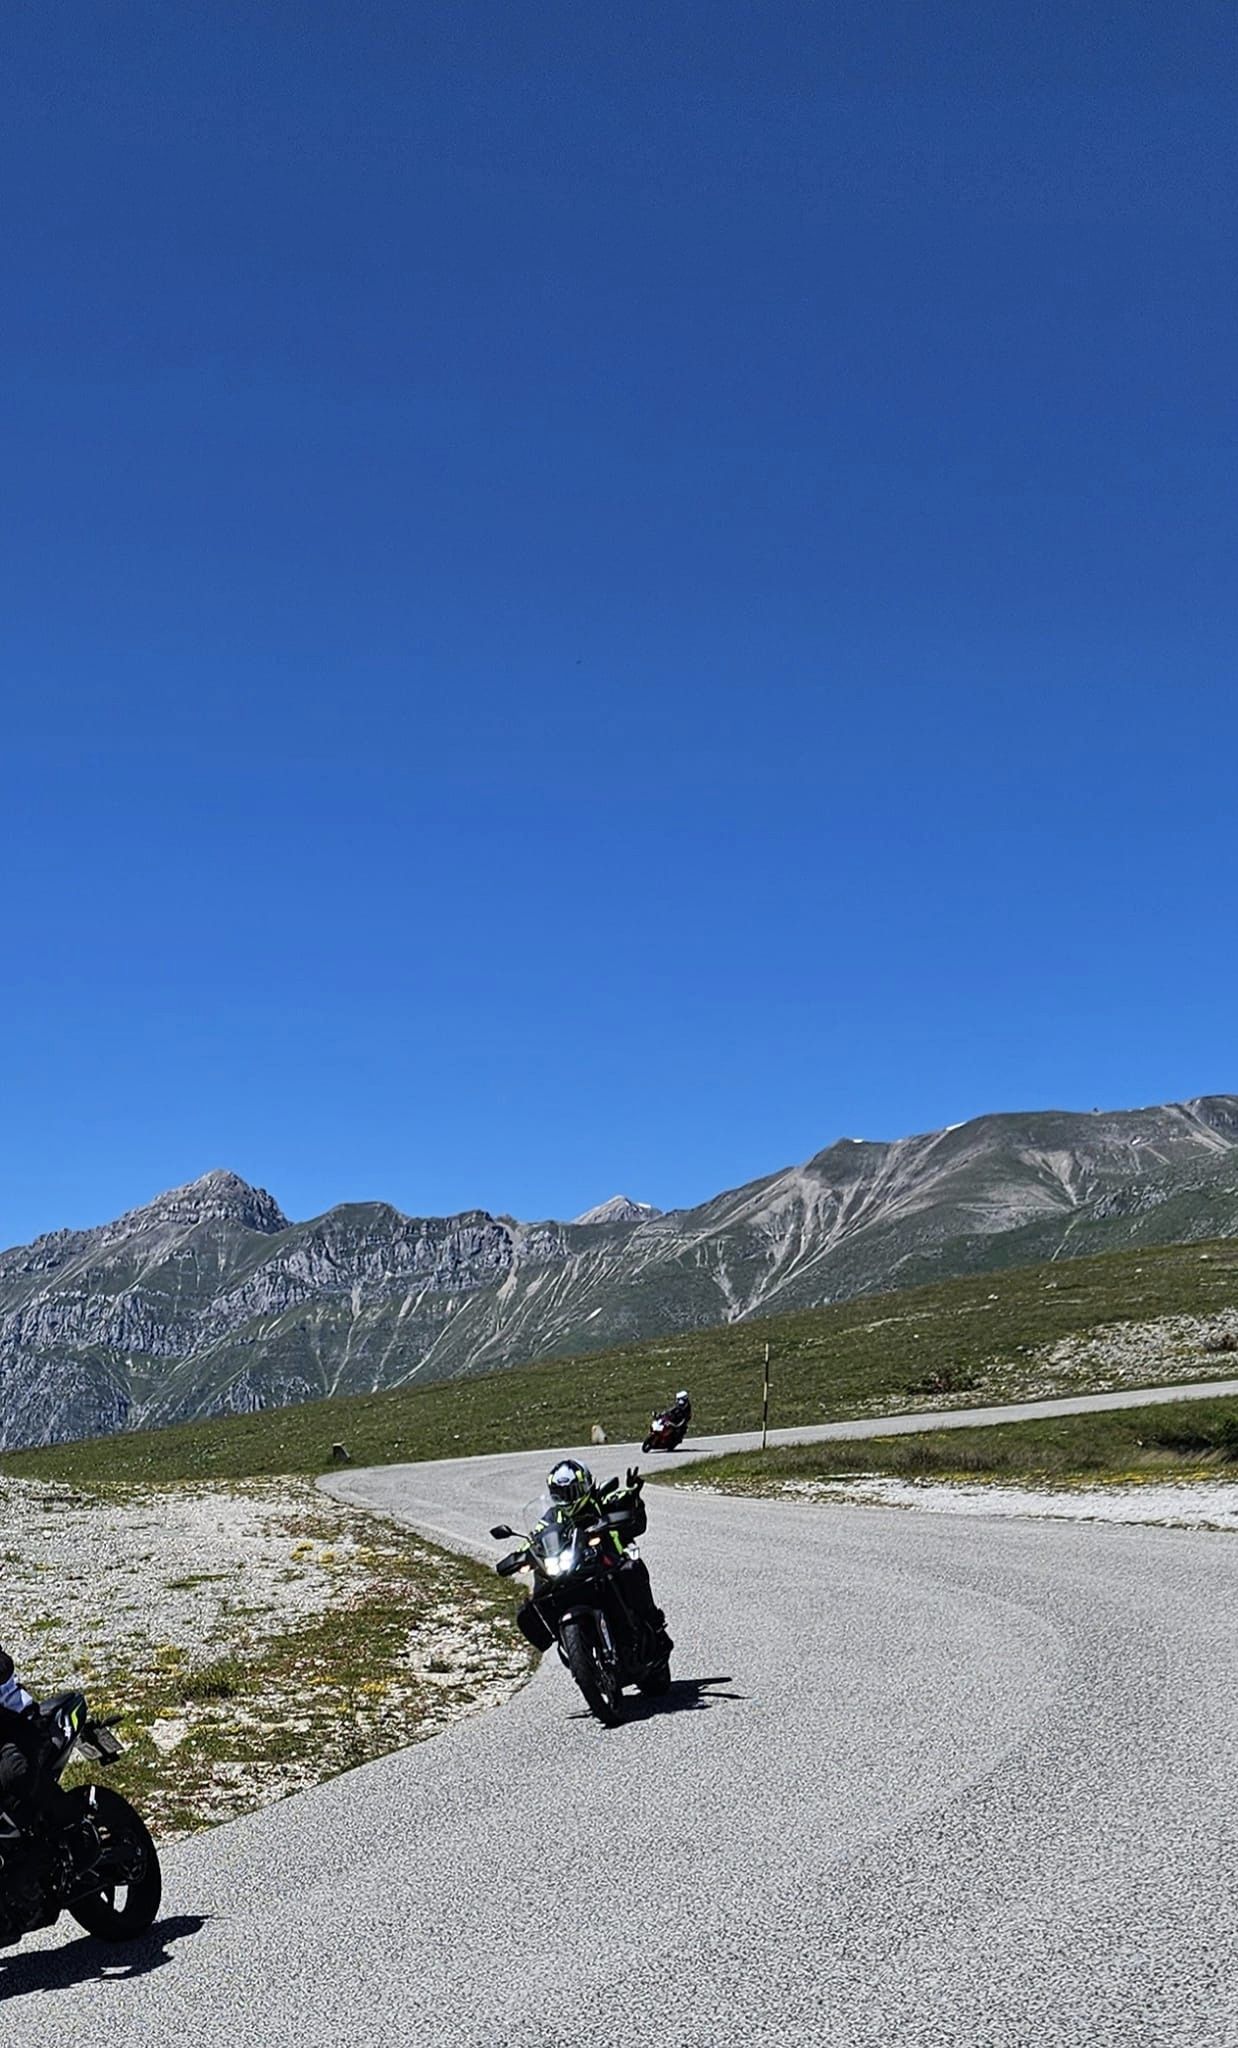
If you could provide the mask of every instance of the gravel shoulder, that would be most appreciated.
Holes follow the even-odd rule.
[[[1238,1484],[1227,1481],[1197,1480],[1129,1486],[1115,1485],[1064,1488],[1012,1487],[998,1484],[901,1480],[874,1473],[843,1481],[786,1480],[765,1488],[745,1487],[742,1491],[791,1502],[897,1508],[936,1514],[1046,1519],[1076,1522],[1103,1522],[1222,1531],[1238,1531]]]
[[[447,1556],[381,1516],[328,1496],[303,1479],[146,1489],[83,1489],[4,1478],[0,1483],[3,1522],[4,1640],[29,1688],[42,1694],[80,1683],[98,1711],[121,1714],[126,1753],[110,1779],[136,1800],[164,1841],[248,1812],[425,1736],[509,1697],[528,1675],[528,1657],[512,1627],[509,1593],[462,1558]]]

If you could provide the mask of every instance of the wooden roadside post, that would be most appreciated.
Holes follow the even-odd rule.
[[[764,1452],[767,1447],[770,1383],[770,1346],[767,1340],[764,1345],[763,1415],[761,1448]]]

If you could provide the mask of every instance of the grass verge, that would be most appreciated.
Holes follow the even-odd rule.
[[[1164,1479],[1238,1478],[1238,1402],[1201,1400],[981,1427],[788,1446],[706,1460],[657,1475],[665,1483],[709,1486],[723,1491],[763,1495],[782,1491],[786,1486],[878,1475],[909,1480],[978,1481],[1042,1487],[1147,1483]]]

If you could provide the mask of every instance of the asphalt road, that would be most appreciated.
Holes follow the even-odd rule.
[[[820,2043],[859,2048],[1040,2048],[1238,2048],[1238,1830],[1233,1813],[1238,1744],[1238,1540],[1201,1532],[1016,1522],[777,1504],[658,1490],[644,1549],[677,1642],[675,1690],[610,1732],[585,1717],[567,1675],[550,1659],[512,1705],[169,1853],[164,1937],[125,1959],[64,1935],[0,1956],[0,2043],[262,2048],[588,2048],[645,2039],[674,2048]],[[541,1481],[547,1459],[523,1455],[347,1474],[346,1492],[487,1555],[489,1522],[512,1518]],[[624,1447],[608,1448],[607,1471],[628,1462]]]

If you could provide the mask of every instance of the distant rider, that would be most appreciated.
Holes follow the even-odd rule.
[[[573,1459],[562,1460],[551,1471],[546,1485],[551,1502],[542,1521],[562,1518],[574,1524],[599,1522],[604,1516],[622,1514],[625,1520],[608,1533],[622,1559],[623,1594],[637,1622],[663,1637],[663,1654],[669,1657],[673,1644],[666,1630],[664,1613],[654,1602],[648,1571],[642,1559],[627,1548],[647,1529],[647,1513],[642,1498],[643,1482],[637,1468],[630,1468],[622,1485],[617,1481],[599,1490],[590,1469]],[[517,1613],[517,1623],[527,1640],[541,1652],[549,1648],[554,1639],[531,1596]]]
[[[664,1413],[674,1426],[682,1426],[685,1431],[688,1423],[691,1419],[692,1411],[688,1390],[682,1389],[677,1392],[673,1405]]]

